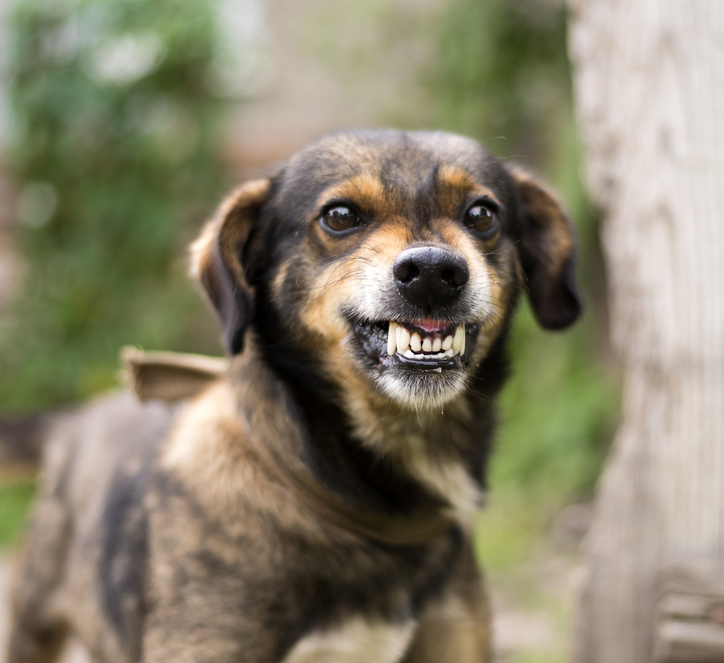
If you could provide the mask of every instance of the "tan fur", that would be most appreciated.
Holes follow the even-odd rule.
[[[466,197],[471,196],[487,198],[500,205],[500,201],[492,190],[475,181],[469,172],[461,168],[449,165],[443,165],[438,172],[438,198],[449,216],[455,216]]]
[[[398,663],[407,649],[416,625],[411,621],[401,625],[395,625],[383,622],[371,623],[359,618],[353,618],[337,628],[313,633],[300,641],[284,659],[283,663]]]
[[[378,176],[372,173],[366,172],[350,178],[325,190],[318,199],[318,206],[321,207],[329,200],[337,198],[342,199],[355,199],[363,209],[378,209],[382,206],[388,215],[395,213],[394,200],[386,196],[383,185]]]
[[[574,241],[566,217],[553,196],[530,177],[499,164],[473,141],[448,134],[383,132],[329,136],[291,157],[275,177],[251,182],[231,193],[191,247],[192,271],[219,317],[230,356],[228,369],[184,387],[183,394],[201,389],[181,405],[139,404],[124,393],[99,400],[49,425],[42,488],[14,590],[12,635],[8,663],[51,663],[69,631],[82,639],[96,663],[487,663],[492,659],[488,599],[473,556],[473,516],[485,487],[482,471],[494,427],[494,400],[505,378],[505,343],[518,293],[525,285],[542,324],[559,328],[571,323],[580,310],[572,275]],[[465,328],[466,351],[420,355],[387,345],[384,337],[402,324],[436,342]],[[471,207],[491,201],[491,233],[477,227]],[[324,217],[336,206],[346,207],[342,228],[328,226]],[[161,388],[156,394],[179,394],[179,389]]]

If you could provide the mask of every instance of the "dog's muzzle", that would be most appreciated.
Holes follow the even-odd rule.
[[[427,245],[407,248],[398,255],[392,267],[392,280],[397,293],[400,314],[386,320],[358,321],[354,328],[355,334],[365,354],[384,370],[397,370],[405,372],[462,370],[469,355],[469,350],[477,337],[478,324],[465,323],[463,295],[470,279],[468,264],[460,254],[448,248]]]

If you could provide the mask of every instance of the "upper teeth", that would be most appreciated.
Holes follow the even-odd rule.
[[[417,332],[410,333],[406,328],[390,320],[389,327],[387,349],[388,355],[392,356],[396,353],[403,354],[410,357],[423,353],[435,357],[451,357],[457,354],[463,355],[465,351],[465,323],[458,325],[455,329],[454,334],[448,335],[443,338],[439,335],[425,336],[421,337]]]

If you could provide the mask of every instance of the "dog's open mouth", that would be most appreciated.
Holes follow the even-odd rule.
[[[470,350],[477,337],[478,325],[461,323],[426,318],[408,321],[359,322],[354,325],[355,335],[369,358],[384,366],[397,366],[411,369],[432,370],[438,372],[445,370],[462,368],[470,354]]]

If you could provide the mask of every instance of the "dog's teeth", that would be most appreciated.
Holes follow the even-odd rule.
[[[453,344],[453,337],[449,334],[444,340],[442,343],[442,350],[447,351],[451,349]]]
[[[430,353],[432,350],[432,341],[431,339],[426,337],[422,342],[422,351],[426,353]]]
[[[390,320],[389,326],[387,347],[387,351],[390,356],[394,355],[397,349],[397,341],[396,330],[398,327],[398,325]]]
[[[461,344],[460,351],[461,356],[464,355],[466,347],[466,341],[465,326],[464,324],[460,326],[462,329],[462,340]]]
[[[418,357],[415,355],[416,354],[409,349],[403,353],[405,357],[412,359],[414,359]]]
[[[442,347],[442,340],[439,336],[435,336],[433,340],[432,347],[432,351],[436,353],[440,351]]]
[[[444,357],[453,357],[454,355],[454,353],[452,349],[450,348],[442,353]]]
[[[401,326],[397,326],[396,333],[396,338],[397,352],[401,353],[405,353],[409,348],[410,344],[410,334],[408,330]]]
[[[454,337],[452,343],[452,349],[454,353],[458,353],[462,354],[461,349],[464,345],[464,325],[460,324],[455,330]]]
[[[410,346],[413,351],[419,353],[422,349],[422,343],[419,334],[416,332],[411,335],[410,342]]]

